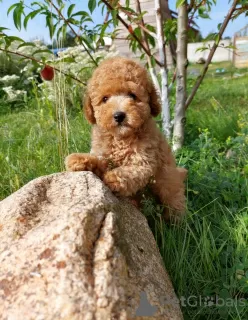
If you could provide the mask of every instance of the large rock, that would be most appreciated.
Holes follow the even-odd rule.
[[[35,179],[0,203],[0,319],[17,320],[30,320],[83,319],[87,320],[142,319],[165,319],[182,319],[180,308],[171,283],[165,269],[154,239],[144,216],[127,201],[115,198],[99,179],[90,172],[79,172],[77,173],[61,173]]]

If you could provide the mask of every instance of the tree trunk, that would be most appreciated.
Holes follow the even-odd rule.
[[[155,9],[157,28],[157,37],[159,53],[159,58],[161,66],[160,68],[161,80],[161,89],[162,111],[162,121],[163,131],[165,135],[168,139],[170,139],[171,133],[170,114],[170,110],[168,92],[168,82],[167,67],[165,49],[165,43],[164,39],[163,26],[161,12],[161,0],[155,0]]]
[[[173,142],[173,150],[176,151],[182,147],[184,140],[185,115],[186,89],[186,81],[187,73],[186,69],[187,65],[187,26],[188,22],[187,1],[178,8],[178,27],[177,50],[177,75],[176,98],[175,115],[174,119]]]

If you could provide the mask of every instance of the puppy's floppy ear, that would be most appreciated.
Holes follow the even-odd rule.
[[[89,123],[94,124],[96,123],[96,120],[94,116],[93,105],[92,107],[91,99],[88,92],[86,92],[84,99],[84,104],[83,106],[84,114]]]
[[[152,82],[150,82],[149,99],[149,103],[151,110],[151,115],[155,117],[160,114],[161,110],[161,104],[158,92],[156,90]]]

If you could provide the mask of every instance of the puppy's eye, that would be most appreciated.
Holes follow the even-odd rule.
[[[138,99],[137,98],[135,94],[131,93],[129,93],[128,96],[134,100]]]
[[[105,96],[102,98],[102,102],[106,103],[108,101],[109,97]]]

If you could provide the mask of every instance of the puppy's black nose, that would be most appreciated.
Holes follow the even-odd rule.
[[[113,116],[116,122],[119,123],[123,122],[124,118],[125,120],[126,114],[123,112],[115,112]]]

